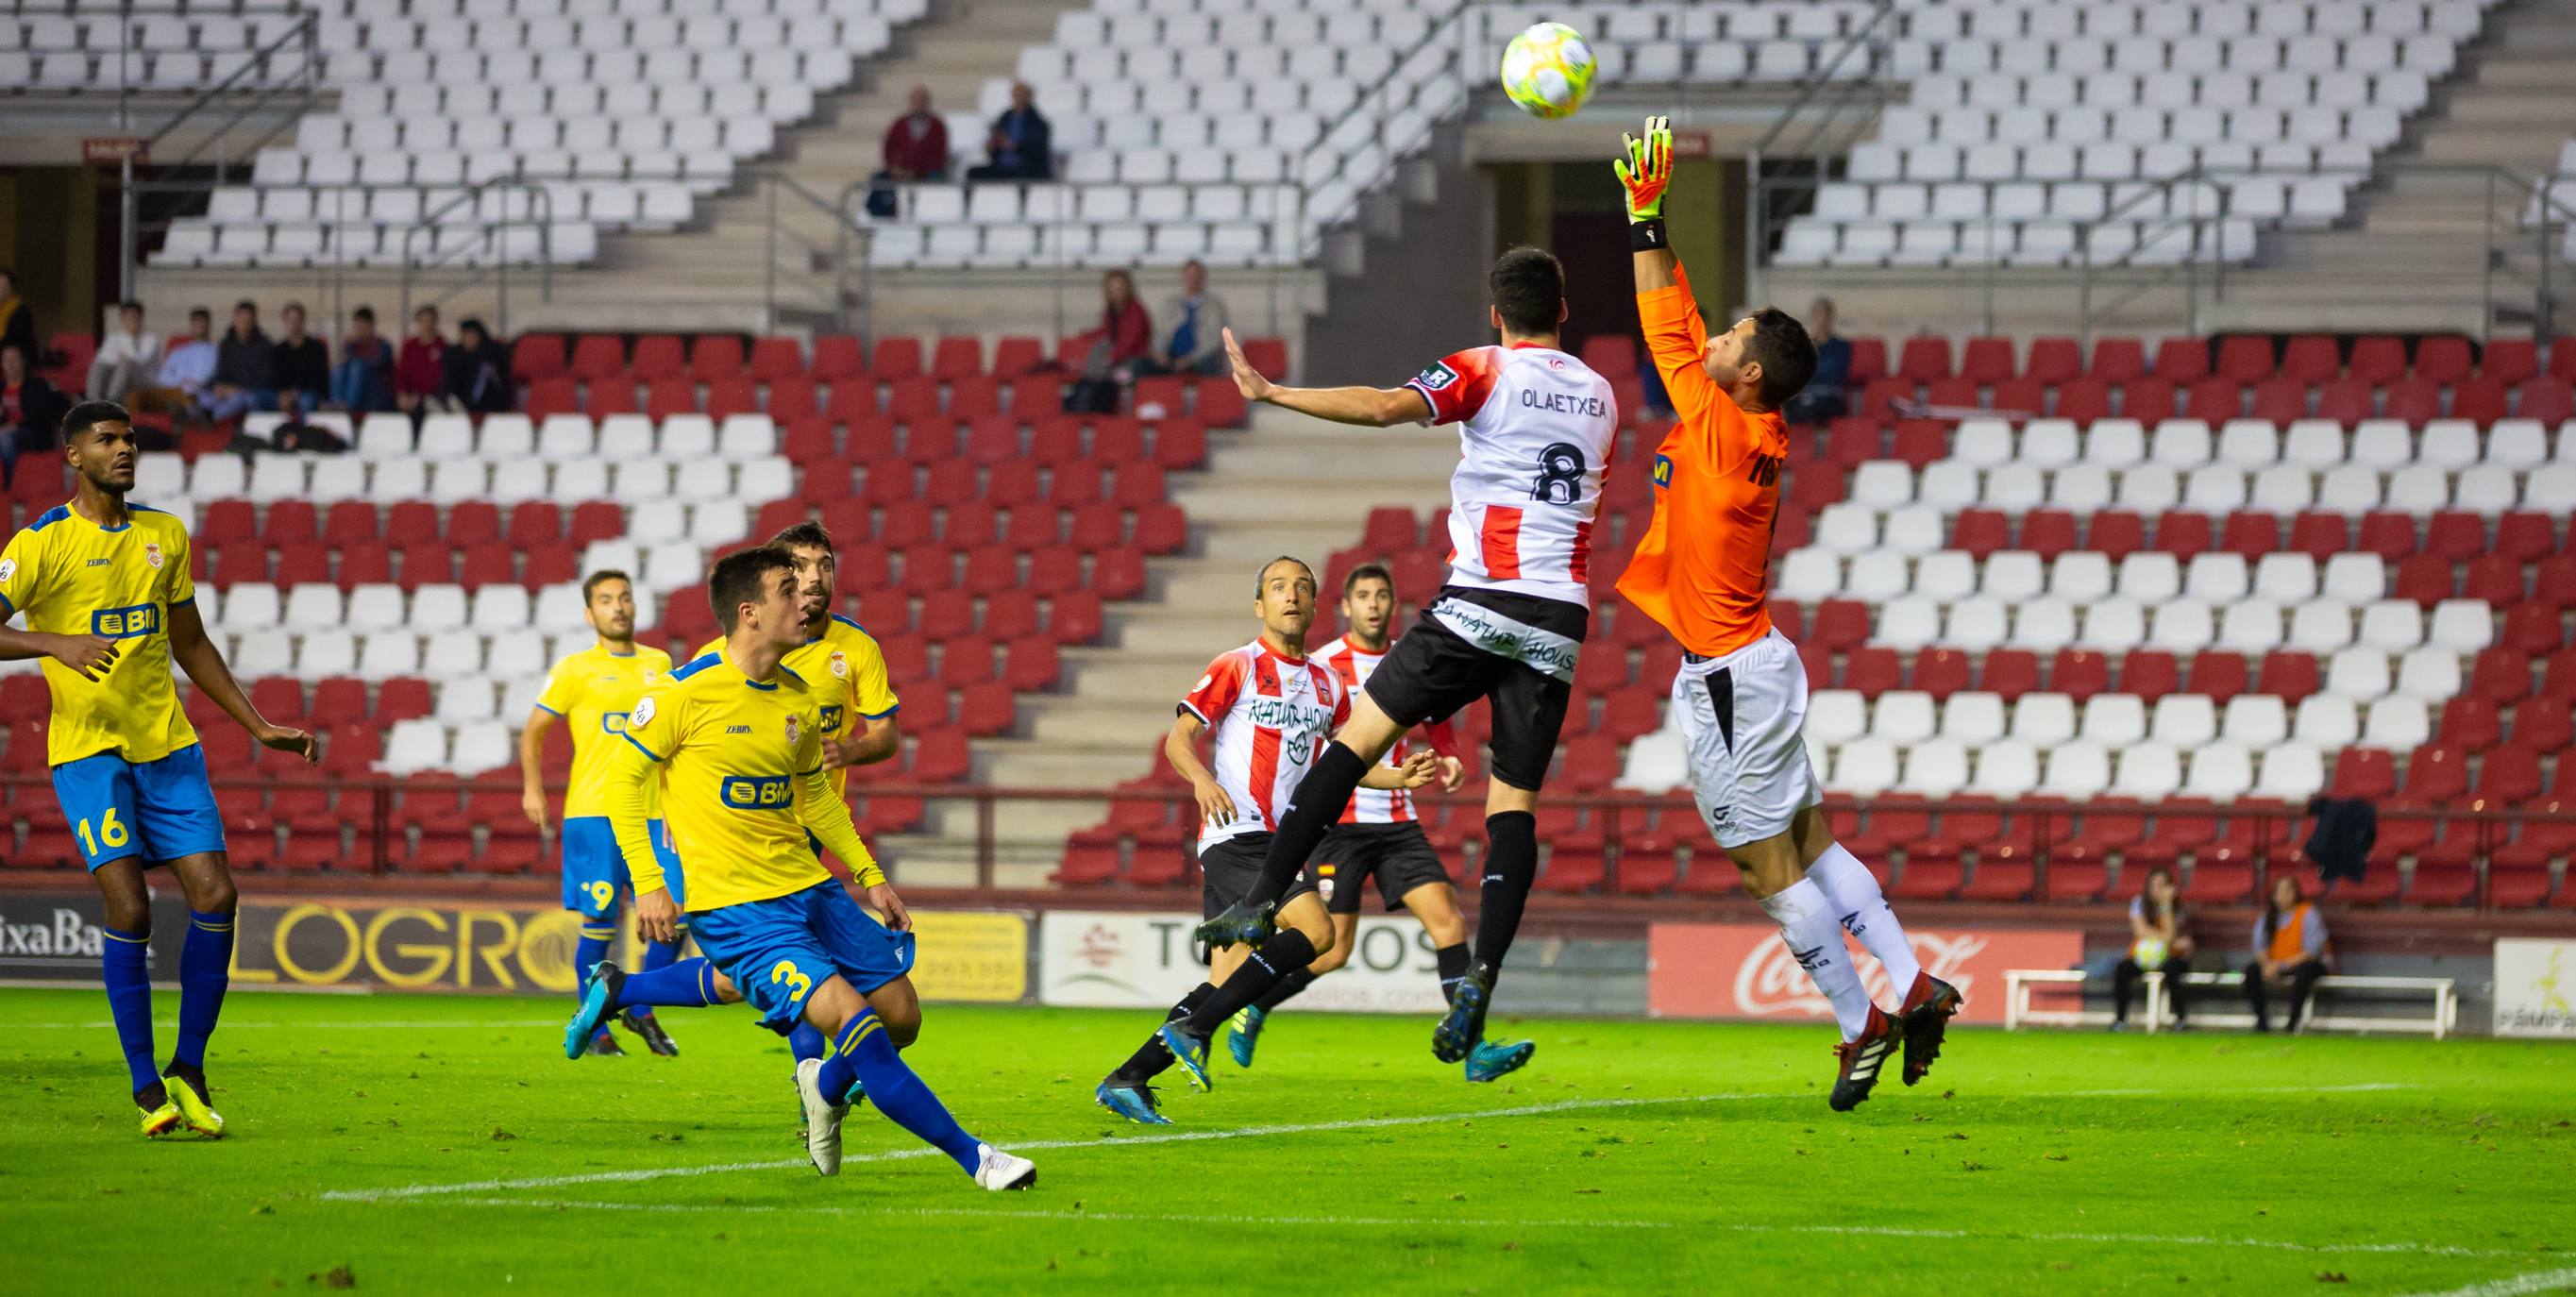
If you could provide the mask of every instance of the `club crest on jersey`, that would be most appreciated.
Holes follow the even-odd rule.
[[[1436,392],[1444,390],[1459,381],[1459,375],[1444,362],[1438,362],[1423,370],[1414,381],[1428,391]]]
[[[836,650],[831,656],[828,668],[833,677],[846,679],[849,674],[849,666],[845,655]]]
[[[627,729],[641,728],[649,725],[654,715],[655,704],[652,698],[648,697],[639,701],[632,709],[628,716]]]
[[[164,566],[165,558],[162,548],[157,542],[151,542],[147,541],[143,547],[144,556],[148,566],[157,571]]]
[[[792,748],[798,743],[801,729],[798,717],[791,715],[785,718],[785,735],[788,745]]]

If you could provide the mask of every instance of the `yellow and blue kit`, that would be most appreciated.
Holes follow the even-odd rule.
[[[565,656],[555,666],[535,706],[565,721],[574,749],[564,800],[561,836],[563,907],[598,921],[614,913],[619,896],[631,889],[631,877],[608,817],[605,775],[633,708],[651,684],[671,670],[670,656],[661,650],[640,646],[620,655],[601,643]],[[669,850],[658,814],[657,790],[647,787],[648,831],[667,886],[675,899],[684,896],[679,859]]]

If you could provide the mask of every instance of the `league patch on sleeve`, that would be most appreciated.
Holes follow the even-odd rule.
[[[1460,376],[1445,361],[1435,363],[1419,373],[1413,381],[1428,391],[1437,392],[1445,390],[1460,381]]]

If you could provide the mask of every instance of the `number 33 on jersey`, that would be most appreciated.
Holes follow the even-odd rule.
[[[1604,472],[1617,438],[1618,410],[1608,381],[1563,351],[1526,344],[1468,348],[1433,365],[1405,384],[1427,400],[1433,424],[1461,423],[1461,459],[1452,479],[1450,584],[1588,604],[1589,554]]]

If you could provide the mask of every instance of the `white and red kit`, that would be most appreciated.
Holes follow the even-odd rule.
[[[1312,657],[1288,658],[1258,640],[1217,657],[1179,706],[1213,730],[1211,772],[1236,808],[1235,818],[1223,823],[1201,823],[1200,850],[1245,834],[1274,832],[1297,787],[1334,732],[1350,718],[1349,696],[1340,678]]]
[[[1588,563],[1604,471],[1615,444],[1619,419],[1610,383],[1569,354],[1529,343],[1462,350],[1431,366],[1405,384],[1429,401],[1432,424],[1462,423],[1461,458],[1452,480],[1450,585],[1500,590],[1589,606]]]
[[[1346,824],[1383,824],[1416,822],[1419,818],[1410,790],[1359,788],[1355,792],[1339,823]],[[1356,695],[1386,655],[1362,649],[1345,636],[1334,640],[1309,655],[1333,672],[1348,693]],[[1453,758],[1458,754],[1452,723],[1444,720],[1421,726],[1424,740],[1439,755]],[[1411,748],[1411,735],[1400,736],[1381,763],[1389,767],[1401,767]]]

